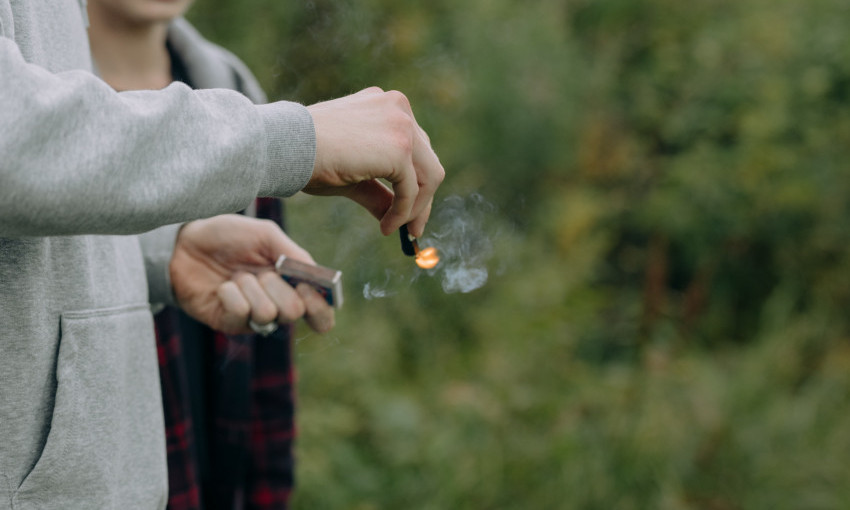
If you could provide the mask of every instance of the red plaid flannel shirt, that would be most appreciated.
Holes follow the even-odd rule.
[[[168,508],[173,510],[226,509],[287,509],[294,478],[293,441],[294,435],[294,376],[291,358],[292,328],[283,327],[267,338],[252,335],[230,336],[215,332],[193,321],[177,310],[168,308],[155,316],[166,433],[169,485]],[[274,199],[257,199],[257,217],[282,221],[280,201]]]

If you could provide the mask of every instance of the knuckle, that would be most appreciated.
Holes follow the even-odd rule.
[[[216,291],[216,295],[220,305],[224,312],[225,316],[237,316],[240,320],[247,318],[250,312],[250,308],[247,302],[241,298],[238,285],[232,281],[227,281],[219,286]]]
[[[391,139],[391,144],[405,155],[412,155],[414,149],[414,145],[413,133],[411,129],[412,121],[409,116],[402,114],[396,114],[388,121],[392,130]]]
[[[278,274],[272,271],[265,271],[257,277],[262,287],[267,289],[271,286],[276,285],[279,278]]]
[[[445,179],[445,171],[442,166],[438,166],[433,170],[421,175],[418,183],[420,188],[428,190],[436,190]]]
[[[260,219],[257,221],[260,221],[263,227],[264,228],[269,230],[274,231],[278,230],[279,228],[278,224],[272,220],[268,219]]]
[[[395,90],[390,91],[386,92],[387,98],[397,105],[409,111],[411,108],[410,102],[406,95],[399,91]]]
[[[299,299],[292,299],[287,302],[282,311],[284,316],[291,321],[296,320],[305,315],[305,307],[303,302]]]
[[[233,276],[233,280],[239,287],[243,287],[244,285],[249,284],[253,277],[250,273],[244,272],[239,272]]]
[[[270,303],[266,303],[268,304],[263,304],[256,309],[253,314],[255,321],[262,324],[268,323],[273,321],[277,318],[278,312],[275,306]]]
[[[272,238],[277,235],[280,230],[279,225],[273,221],[268,219],[258,219],[259,224],[260,232],[264,235]]]
[[[441,165],[439,165],[436,171],[435,175],[435,179],[438,184],[442,183],[446,177],[446,173],[444,167]]]
[[[412,139],[416,124],[410,115],[402,111],[397,110],[390,113],[389,122],[391,127],[395,130],[406,133],[404,135]]]
[[[229,311],[232,315],[236,317],[241,321],[248,319],[251,313],[251,309],[249,304],[245,302],[237,302],[239,303],[234,303],[229,307]]]
[[[394,145],[396,148],[405,159],[407,159],[412,156],[413,150],[413,143],[410,137],[400,134],[395,137],[394,141]]]

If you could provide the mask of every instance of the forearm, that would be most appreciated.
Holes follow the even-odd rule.
[[[143,232],[163,225],[239,210],[258,195],[287,196],[299,190],[310,177],[316,141],[311,117],[302,106],[287,102],[257,107],[238,93],[222,90],[194,91],[177,83],[162,91],[116,93],[90,73],[79,71],[54,74],[24,61],[13,41],[0,36],[0,112],[0,156],[0,237],[85,234],[123,234]]]

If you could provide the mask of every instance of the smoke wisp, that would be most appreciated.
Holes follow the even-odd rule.
[[[479,194],[475,193],[467,197],[453,196],[447,198],[435,208],[435,212],[429,224],[434,233],[422,239],[422,246],[435,246],[440,253],[441,261],[437,267],[426,272],[430,275],[440,277],[444,293],[469,293],[484,286],[489,279],[488,263],[495,255],[492,234],[488,227],[496,208]]]

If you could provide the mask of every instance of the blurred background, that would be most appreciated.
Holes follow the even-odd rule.
[[[382,237],[369,215],[344,200],[298,196],[288,201],[290,233],[322,263],[344,271],[346,302],[333,333],[319,337],[301,327],[296,349],[299,376],[296,508],[410,509],[850,509],[850,179],[850,4],[843,0],[475,0],[457,1],[325,0],[199,0],[188,17],[206,34],[247,61],[272,98],[312,103],[375,85],[406,92],[447,171],[423,245],[439,246],[446,263],[424,272],[401,254],[397,236]]]

